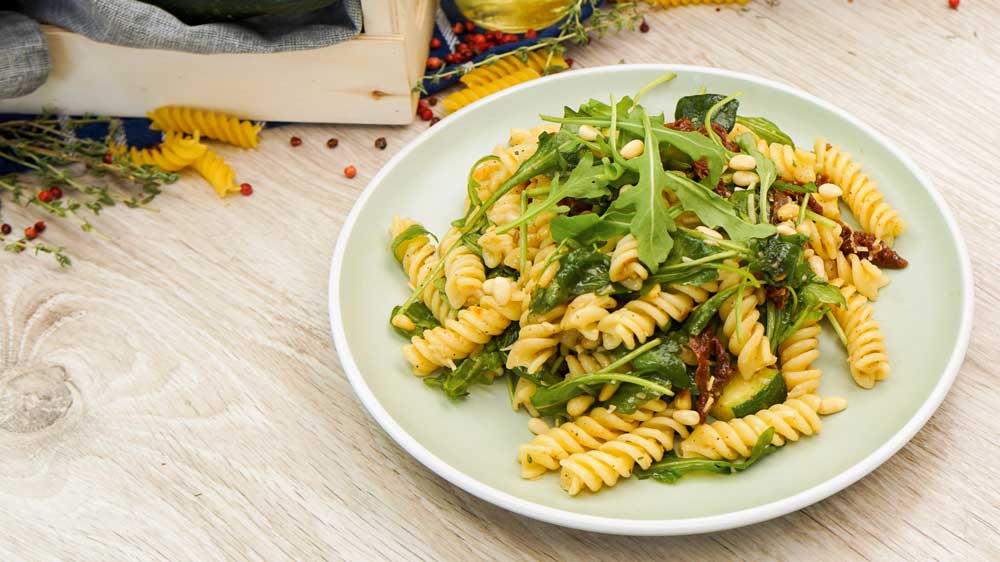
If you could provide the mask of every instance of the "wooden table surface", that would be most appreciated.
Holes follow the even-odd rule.
[[[977,307],[972,343],[958,380],[934,418],[899,454],[851,488],[795,514],[746,528],[686,538],[628,538],[572,531],[513,515],[460,491],[418,464],[389,439],[355,399],[331,343],[326,294],[331,252],[346,214],[366,183],[388,159],[427,127],[292,126],[265,131],[259,151],[225,150],[242,178],[255,184],[255,196],[219,201],[196,176],[187,175],[156,202],[157,213],[113,208],[96,221],[108,242],[53,222],[45,239],[69,246],[77,264],[64,272],[47,260],[0,254],[0,560],[313,560],[855,560],[1000,560],[1000,401],[994,364],[1000,357],[999,190],[996,185],[1000,90],[1000,2],[965,0],[958,11],[947,10],[945,0],[755,2],[745,10],[692,7],[649,14],[651,32],[618,35],[571,53],[581,67],[628,62],[672,62],[706,65],[749,72],[795,85],[847,109],[896,141],[928,171],[962,224],[977,276]],[[358,166],[358,177],[347,181],[340,172],[347,163]],[[29,216],[10,207],[7,220],[22,225]],[[386,151],[371,146],[380,135],[389,139]],[[298,149],[288,146],[291,134],[305,139]],[[339,137],[339,149],[325,148],[328,137]]]

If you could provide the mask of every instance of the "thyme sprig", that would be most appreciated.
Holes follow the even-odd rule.
[[[444,65],[435,72],[426,74],[423,78],[436,85],[446,78],[463,75],[476,68],[493,64],[508,56],[515,56],[526,62],[530,53],[537,50],[548,49],[547,60],[551,60],[554,55],[565,52],[567,43],[586,45],[595,34],[600,39],[609,33],[626,29],[634,31],[643,18],[635,2],[621,2],[610,4],[610,8],[605,10],[598,9],[599,0],[577,0],[569,10],[556,36],[543,38],[531,45],[526,45],[505,53],[493,54],[477,62],[460,64]],[[542,74],[547,74],[563,69],[546,64]],[[593,10],[591,17],[585,21],[581,18],[586,6]],[[421,81],[414,89],[426,94]]]
[[[87,116],[76,118],[62,118],[46,114],[34,119],[13,120],[0,123],[0,159],[19,165],[26,172],[0,175],[0,203],[6,196],[10,201],[25,207],[36,206],[53,216],[73,221],[82,230],[100,235],[83,212],[96,216],[106,208],[120,204],[133,208],[153,209],[149,205],[161,192],[160,186],[177,181],[177,174],[165,172],[154,166],[135,165],[127,154],[115,149],[115,139],[122,136],[120,120],[108,117]],[[72,263],[61,246],[55,247],[22,238],[9,243],[0,235],[4,251],[18,254],[32,249],[34,255],[49,254],[63,267]],[[64,195],[59,199],[44,202],[36,195],[34,185],[59,186]],[[102,139],[77,136],[81,128],[92,126],[107,128]]]

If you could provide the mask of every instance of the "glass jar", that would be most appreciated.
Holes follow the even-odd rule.
[[[552,25],[564,17],[569,9],[576,4],[575,0],[454,0],[455,5],[464,17],[487,29],[496,29],[509,33],[520,33],[530,29],[540,30]]]

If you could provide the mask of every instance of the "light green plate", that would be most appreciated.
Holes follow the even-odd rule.
[[[973,298],[969,260],[954,219],[923,173],[889,141],[844,112],[799,90],[751,76],[708,68],[660,65],[622,65],[569,72],[524,84],[478,102],[441,122],[403,149],[373,180],[358,201],[343,228],[333,260],[330,283],[330,315],[335,342],[348,377],[362,402],[392,438],[434,472],[478,497],[524,515],[571,527],[622,534],[685,534],[736,527],[782,515],[825,498],[856,481],[890,457],[918,431],[943,399],[963,359],[969,337]],[[740,114],[767,116],[805,147],[819,134],[844,147],[860,161],[908,223],[908,230],[898,239],[897,250],[911,262],[908,269],[890,273],[893,282],[881,293],[875,309],[891,355],[892,376],[869,391],[854,386],[845,364],[845,355],[829,329],[824,335],[819,365],[824,371],[821,394],[848,397],[848,410],[824,419],[822,434],[785,447],[748,471],[732,476],[688,476],[674,486],[630,479],[598,494],[571,497],[561,490],[556,473],[536,481],[521,480],[515,457],[518,445],[530,438],[525,415],[511,412],[504,384],[475,388],[467,400],[454,404],[413,376],[398,349],[405,342],[389,329],[390,308],[406,299],[408,290],[399,266],[390,255],[387,230],[394,215],[412,217],[440,235],[462,211],[467,173],[474,162],[508,137],[509,128],[536,126],[539,113],[558,114],[591,98],[628,95],[669,70],[679,77],[643,97],[646,108],[671,114],[677,98],[702,88],[719,93],[742,92]]]

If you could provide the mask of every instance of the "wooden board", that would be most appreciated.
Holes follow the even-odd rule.
[[[51,26],[44,27],[54,67],[48,81],[29,96],[0,101],[0,112],[38,113],[44,108],[58,108],[61,112],[143,116],[149,109],[170,103],[228,110],[246,118],[273,121],[402,124],[412,121],[417,97],[411,90],[421,75],[426,56],[436,1],[366,0],[365,32],[353,40],[320,49],[269,54],[231,54],[205,55],[163,50],[130,48],[96,42],[75,33]]]
[[[997,468],[1000,400],[996,378],[1000,331],[1000,247],[992,107],[1000,107],[999,4],[965,0],[957,13],[936,0],[918,9],[904,0],[877,2],[754,2],[747,11],[694,6],[649,15],[650,32],[610,37],[569,53],[581,67],[628,62],[672,62],[711,65],[750,72],[798,86],[843,107],[894,139],[927,171],[957,214],[972,252],[977,284],[977,309],[969,357],[943,406],[916,438],[880,469],[830,499],[778,520],[727,532],[680,538],[627,538],[571,531],[510,514],[456,489],[418,464],[390,440],[360,406],[345,379],[330,341],[326,292],[331,250],[351,204],[378,168],[427,126],[421,121],[407,127],[297,126],[266,130],[258,151],[223,150],[242,180],[255,184],[255,196],[220,201],[198,177],[188,174],[155,203],[159,213],[113,208],[94,221],[108,242],[52,220],[44,239],[68,246],[78,264],[62,272],[46,259],[0,254],[0,529],[0,561],[216,560],[645,561],[984,561],[1000,559],[1000,473]],[[41,216],[8,206],[4,218],[20,228]],[[358,166],[358,177],[347,181],[340,172],[348,163]],[[323,146],[328,137],[339,137],[340,147],[332,151]],[[720,36],[742,38],[729,47],[720,47]],[[371,146],[382,135],[389,140],[384,152]],[[298,149],[288,145],[291,134],[305,139]]]

